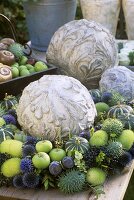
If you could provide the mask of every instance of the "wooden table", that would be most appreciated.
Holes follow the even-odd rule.
[[[26,189],[20,190],[12,187],[6,188],[8,187],[3,187],[1,188],[0,189],[0,200],[45,200],[95,200],[95,197],[90,190],[88,191],[83,192],[75,194],[76,195],[66,195],[62,193],[61,193],[57,190],[53,190],[45,191],[42,189],[38,190],[30,189]],[[123,174],[119,176],[113,177],[109,180],[106,183],[104,187],[105,194],[100,196],[101,197],[97,200],[122,200],[126,191],[127,187],[133,171],[134,167],[134,162],[133,162],[130,167],[128,171]]]

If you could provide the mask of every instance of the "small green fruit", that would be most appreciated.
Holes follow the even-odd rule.
[[[22,56],[19,62],[20,65],[25,65],[27,63],[28,59],[26,56]]]
[[[15,67],[18,68],[19,67],[19,63],[15,62],[12,66],[11,64],[11,67]]]
[[[62,149],[58,148],[55,148],[51,150],[49,154],[50,157],[52,161],[60,161],[66,156],[66,152]]]
[[[131,130],[123,130],[122,134],[119,136],[118,141],[121,142],[122,145],[124,149],[129,150],[132,146],[134,142],[134,132]]]
[[[34,66],[30,64],[26,64],[27,69],[29,70],[34,68]]]
[[[32,69],[29,69],[30,74],[35,73],[35,72],[34,68],[30,68]]]
[[[20,167],[20,165],[21,159],[17,158],[12,158],[7,160],[2,164],[1,169],[2,174],[6,177],[13,177],[21,172]]]
[[[40,141],[36,143],[36,151],[39,152],[43,152],[47,153],[51,151],[52,149],[52,143],[48,140],[43,140],[45,141]]]
[[[20,76],[26,76],[30,75],[30,72],[26,69],[22,69],[20,72]]]
[[[106,179],[106,174],[103,170],[102,172],[102,169],[98,168],[90,168],[87,172],[86,178],[87,182],[93,186],[101,185],[104,184],[104,183]]]
[[[11,68],[12,73],[12,77],[15,78],[19,76],[19,69],[16,67],[12,67],[14,68]]]
[[[34,66],[35,66],[35,71],[37,72],[48,69],[48,67],[45,63],[41,61],[37,61]]]
[[[50,162],[50,158],[48,154],[44,152],[39,152],[33,156],[32,161],[35,168],[40,169],[45,169],[49,166]]]
[[[6,124],[5,120],[1,117],[0,118],[0,127],[1,127]]]
[[[106,145],[108,141],[108,135],[105,131],[101,130],[97,130],[99,131],[96,131],[90,139],[89,142],[91,146],[95,146],[98,147]]]
[[[20,65],[19,68],[19,72],[20,72],[25,69],[26,69],[28,68],[24,65]]]
[[[97,113],[101,113],[106,112],[109,110],[109,106],[105,103],[103,102],[99,102],[95,104],[97,112]]]

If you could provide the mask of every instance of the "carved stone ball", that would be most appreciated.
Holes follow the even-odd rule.
[[[58,29],[53,36],[50,42],[48,49],[46,53],[46,58],[49,63],[56,65],[59,69],[59,74],[71,76],[77,79],[89,89],[98,88],[100,79],[102,74],[107,68],[111,68],[117,64],[117,48],[116,43],[114,38],[107,29],[106,29],[101,25],[93,21],[88,21],[85,19],[80,20],[75,20],[68,23]]]
[[[66,137],[70,133],[74,134],[78,134],[82,129],[89,128],[93,124],[96,113],[96,109],[93,101],[91,96],[85,86],[84,86],[77,80],[71,77],[60,75],[46,75],[37,81],[31,83],[24,89],[21,97],[19,103],[17,110],[18,121],[21,126],[23,130],[34,136],[36,136],[53,141],[58,135],[61,131],[61,137]]]
[[[114,68],[108,69],[103,73],[101,79],[99,83],[100,89],[102,92],[106,91],[113,90],[120,93],[121,95],[125,97],[126,100],[130,100],[134,99],[134,72],[133,72],[127,68],[123,66],[115,66]]]

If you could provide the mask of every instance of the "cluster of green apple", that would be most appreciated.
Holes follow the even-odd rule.
[[[27,76],[36,72],[41,72],[39,71],[47,70],[48,68],[48,66],[42,61],[35,61],[35,59],[33,59],[29,58],[29,60],[26,56],[22,56],[20,60],[18,61],[20,62],[15,62],[11,67],[12,74],[12,78],[16,78],[20,76]]]

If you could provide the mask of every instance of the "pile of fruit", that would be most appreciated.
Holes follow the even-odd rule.
[[[10,80],[13,78],[31,75],[32,74],[36,72],[38,72],[49,69],[48,68],[48,67],[44,62],[40,61],[36,61],[36,60],[25,55],[25,51],[23,46],[20,44],[15,42],[13,39],[9,38],[3,38],[0,42],[0,83],[5,81]]]
[[[62,141],[60,129],[55,141],[44,140],[30,136],[30,133],[24,133],[17,121],[16,110],[19,99],[19,96],[15,97],[11,95],[6,95],[4,99],[0,103],[0,165],[1,169],[0,174],[0,186],[8,186],[12,185],[17,188],[38,188],[42,187],[46,190],[52,187],[56,188],[65,193],[70,194],[81,191],[86,190],[90,187],[97,195],[102,192],[102,187],[108,177],[112,174],[121,173],[125,168],[129,166],[134,158],[134,109],[134,101],[128,102],[119,94],[115,92],[105,92],[102,94],[98,89],[89,91],[95,103],[98,115],[93,126],[86,130],[84,130],[78,135],[69,134],[68,138]]]

